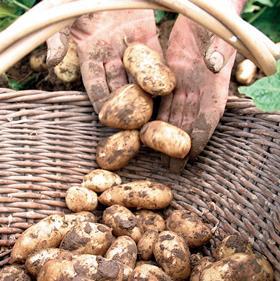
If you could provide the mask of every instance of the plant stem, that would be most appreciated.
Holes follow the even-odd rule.
[[[267,9],[269,7],[265,7],[263,8],[250,19],[247,21],[251,24],[257,20]]]
[[[16,0],[13,0],[13,3],[17,6],[25,10],[26,11],[30,9],[30,8],[25,5],[21,3]]]

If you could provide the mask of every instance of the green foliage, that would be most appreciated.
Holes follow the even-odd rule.
[[[155,11],[155,15],[156,23],[158,24],[162,23],[164,20],[168,20],[175,19],[177,15],[176,13],[166,12],[161,10],[157,10]]]

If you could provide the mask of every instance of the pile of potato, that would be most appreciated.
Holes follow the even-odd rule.
[[[105,170],[97,169],[85,176],[82,184],[68,189],[65,200],[68,208],[76,213],[69,214],[52,215],[31,226],[18,238],[12,250],[11,257],[11,265],[0,269],[0,281],[28,281],[32,280],[45,281],[107,281],[111,280],[122,281],[178,281],[182,280],[201,281],[258,281],[273,280],[273,272],[271,266],[264,257],[254,254],[251,246],[237,236],[230,236],[221,242],[215,253],[215,257],[203,257],[199,252],[199,247],[208,243],[212,236],[212,230],[196,214],[185,210],[175,210],[167,212],[165,208],[169,206],[173,198],[171,189],[163,184],[145,180],[141,180],[122,184],[121,178],[116,174]],[[96,210],[98,203],[100,208]]]
[[[102,124],[109,127],[123,130],[103,140],[98,144],[96,160],[100,167],[104,169],[113,171],[125,167],[128,163],[138,152],[142,143],[151,148],[175,158],[185,158],[191,149],[191,140],[188,134],[184,131],[174,126],[162,121],[153,121],[149,122],[153,113],[153,97],[158,96],[165,96],[171,94],[176,86],[176,81],[175,76],[169,68],[165,65],[163,60],[159,54],[146,46],[138,43],[129,45],[125,51],[123,59],[124,65],[127,71],[132,77],[135,83],[126,85],[116,90],[105,103],[102,107],[99,113],[99,119]]]

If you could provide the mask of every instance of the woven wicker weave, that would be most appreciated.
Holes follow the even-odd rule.
[[[267,114],[259,112],[248,100],[231,98],[228,103],[226,112],[208,146],[195,163],[188,165],[181,176],[168,173],[161,165],[159,154],[143,149],[137,158],[130,163],[128,167],[119,173],[126,179],[148,178],[171,184],[175,195],[173,207],[190,209],[202,216],[213,226],[217,225],[216,239],[220,239],[226,234],[238,232],[250,239],[256,249],[268,258],[276,271],[276,280],[280,281],[280,189],[279,185],[280,167],[280,114]],[[0,88],[0,247],[0,265],[6,264],[10,248],[18,235],[32,223],[50,214],[66,210],[63,198],[66,190],[71,184],[79,183],[83,175],[96,166],[95,159],[95,148],[99,139],[111,133],[110,129],[101,127],[85,94],[77,92],[52,92],[30,91],[16,92]]]

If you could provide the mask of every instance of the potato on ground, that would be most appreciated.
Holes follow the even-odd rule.
[[[174,89],[176,85],[176,79],[174,73],[170,69],[164,62],[160,54],[151,49],[145,45],[139,43],[135,43],[128,46],[124,53],[123,59],[124,65],[126,69],[133,77],[137,82],[138,85],[148,93],[155,96],[164,96],[170,94]]]
[[[149,260],[147,261],[143,260],[139,260],[136,262],[135,269],[137,267],[145,264],[157,266],[157,263],[153,260]]]
[[[126,166],[131,159],[139,152],[140,148],[140,141],[139,132],[135,130],[126,130],[116,133],[111,136],[100,141],[97,146],[96,159],[97,163],[102,169],[111,170],[117,170],[122,168]]]
[[[213,262],[213,258],[209,257],[202,257],[196,265],[192,270],[191,272],[190,281],[200,281],[200,276],[202,272],[206,267],[210,266]]]
[[[110,246],[113,241],[112,230],[108,227],[102,224],[92,223],[88,222],[84,222],[75,226],[67,232],[62,241],[59,248],[70,251],[75,254],[84,254],[99,255],[103,256],[106,252]]]
[[[145,232],[138,242],[137,246],[138,250],[138,253],[143,260],[149,260],[152,258],[153,254],[153,249],[156,242],[159,234],[158,231],[150,230],[149,230]]]
[[[96,169],[85,175],[83,181],[82,186],[94,191],[98,193],[103,192],[107,189],[115,185],[120,185],[122,182],[121,178],[115,173],[106,170],[100,169]]]
[[[156,266],[148,264],[143,264],[139,266],[138,266],[135,268],[129,281],[172,281],[172,279],[160,268]]]
[[[102,107],[99,115],[99,119],[102,124],[109,127],[113,128],[130,130],[135,129],[139,129],[146,123],[150,120],[153,112],[153,101],[150,95],[146,94],[140,87],[135,84],[130,84],[122,87],[116,90],[105,103]]]
[[[155,120],[157,121],[152,121],[148,123],[143,126],[140,132],[140,136],[141,140],[146,146],[163,153],[171,157],[181,159],[185,158],[188,154],[191,148],[191,139],[189,135],[183,130],[175,126],[170,124],[163,121]]]
[[[31,281],[31,279],[27,274],[24,269],[18,266],[14,265],[9,265],[0,269],[0,281]]]
[[[167,218],[166,223],[167,229],[175,232],[179,235],[183,237],[187,242],[189,247],[199,247],[208,242],[212,237],[211,229],[205,224],[202,221],[195,213],[190,212],[186,210],[176,210],[171,213],[171,215]]]
[[[140,210],[135,213],[138,223],[138,224],[141,229],[143,233],[149,230],[152,230],[160,232],[164,230],[165,230],[165,221],[161,215],[155,212],[148,210]]]
[[[165,272],[167,274],[174,280],[185,280],[189,277],[190,273],[190,254],[189,249],[184,239],[178,235],[174,232],[170,231],[164,231],[159,234],[157,241],[154,246],[154,255],[157,262]]]
[[[173,197],[171,189],[167,186],[163,184],[145,180],[141,180],[119,185],[121,186],[114,186],[108,189],[102,193],[99,197],[99,201],[103,204],[109,206],[116,204],[122,205],[129,208],[157,209],[166,208],[171,202]]]
[[[116,236],[128,236],[132,238],[135,242],[138,242],[142,234],[140,229],[137,224],[137,220],[134,214],[128,209],[120,205],[114,205],[104,210],[103,216],[103,223],[112,228],[113,230],[113,234]]]

